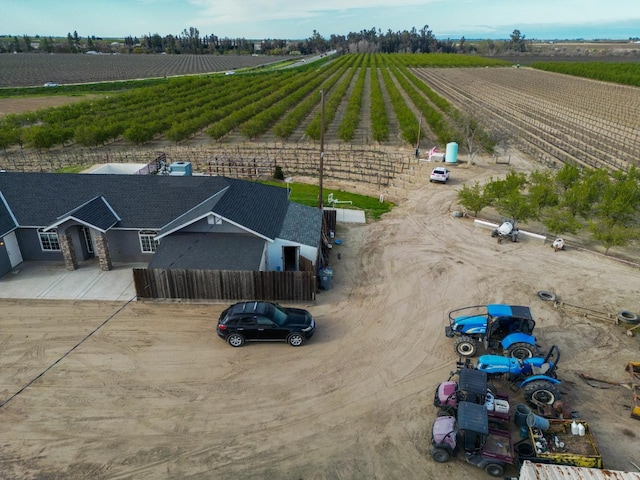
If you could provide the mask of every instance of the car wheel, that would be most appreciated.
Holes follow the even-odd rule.
[[[445,449],[441,448],[433,448],[432,453],[432,457],[436,462],[441,463],[445,463],[449,461],[450,457],[449,453]]]
[[[470,357],[475,355],[477,348],[476,341],[472,338],[467,336],[463,336],[455,340],[454,347],[457,354],[464,357]]]
[[[288,336],[287,341],[291,346],[297,347],[302,345],[305,341],[305,340],[304,336],[298,333],[293,333]]]
[[[538,353],[536,345],[531,345],[527,343],[522,342],[518,342],[511,345],[507,350],[508,356],[522,360],[533,357]]]
[[[502,465],[496,464],[488,464],[485,468],[486,473],[493,477],[502,477],[504,473],[504,469]]]
[[[234,334],[230,334],[227,338],[227,342],[232,346],[235,347],[239,347],[243,346],[245,342],[245,338],[241,335],[236,333],[232,333]]]
[[[561,398],[561,394],[559,388],[554,384],[548,381],[542,380],[536,380],[538,381],[533,381],[525,386],[524,391],[524,397],[526,401],[532,405],[538,406],[539,405],[552,405]]]

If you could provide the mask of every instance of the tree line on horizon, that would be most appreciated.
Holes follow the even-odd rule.
[[[282,55],[293,53],[311,55],[336,50],[351,53],[451,53],[493,55],[514,52],[525,52],[529,44],[519,30],[515,29],[508,40],[482,40],[469,42],[463,37],[457,40],[438,40],[426,24],[420,30],[413,27],[409,30],[395,31],[389,29],[385,32],[375,27],[343,35],[331,34],[327,39],[314,29],[310,37],[301,40],[279,39],[255,39],[220,37],[214,34],[202,35],[196,27],[190,27],[178,35],[145,34],[140,37],[128,36],[120,40],[109,39],[93,36],[81,37],[76,30],[65,37],[39,36],[31,37],[27,35],[17,36],[5,35],[0,37],[0,53],[85,53],[90,51],[99,53],[144,54],[193,54],[200,55],[223,54],[249,54]]]

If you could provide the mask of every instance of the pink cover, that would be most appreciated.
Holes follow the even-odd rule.
[[[448,381],[440,384],[438,388],[438,396],[441,406],[450,405],[456,405],[456,395],[457,383],[452,381]]]

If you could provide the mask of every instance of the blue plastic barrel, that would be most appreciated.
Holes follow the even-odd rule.
[[[527,426],[527,417],[532,413],[530,408],[524,404],[517,404],[515,407],[514,423],[520,427]]]
[[[330,290],[332,286],[333,268],[328,267],[319,270],[320,289],[324,290]]]
[[[528,426],[532,428],[537,428],[544,431],[549,429],[549,421],[545,418],[532,413],[527,416],[526,422]]]

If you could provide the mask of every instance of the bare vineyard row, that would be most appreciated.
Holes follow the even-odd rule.
[[[482,121],[503,132],[522,149],[547,165],[566,161],[588,166],[626,170],[632,165],[638,165],[638,154],[640,150],[640,89],[587,80],[528,69],[417,69],[416,74],[459,109],[480,117]]]
[[[288,143],[280,144],[246,144],[216,145],[195,147],[169,146],[160,151],[151,149],[76,151],[53,151],[42,153],[25,151],[5,152],[0,158],[0,168],[21,171],[53,171],[72,166],[89,166],[111,163],[152,163],[159,157],[166,158],[166,162],[190,162],[196,173],[254,180],[272,179],[276,165],[280,167],[286,177],[318,178],[319,172],[320,149],[317,145]],[[332,180],[366,183],[380,188],[389,186],[396,177],[410,169],[416,160],[407,152],[349,146],[327,145],[324,150],[323,163],[323,177]]]

